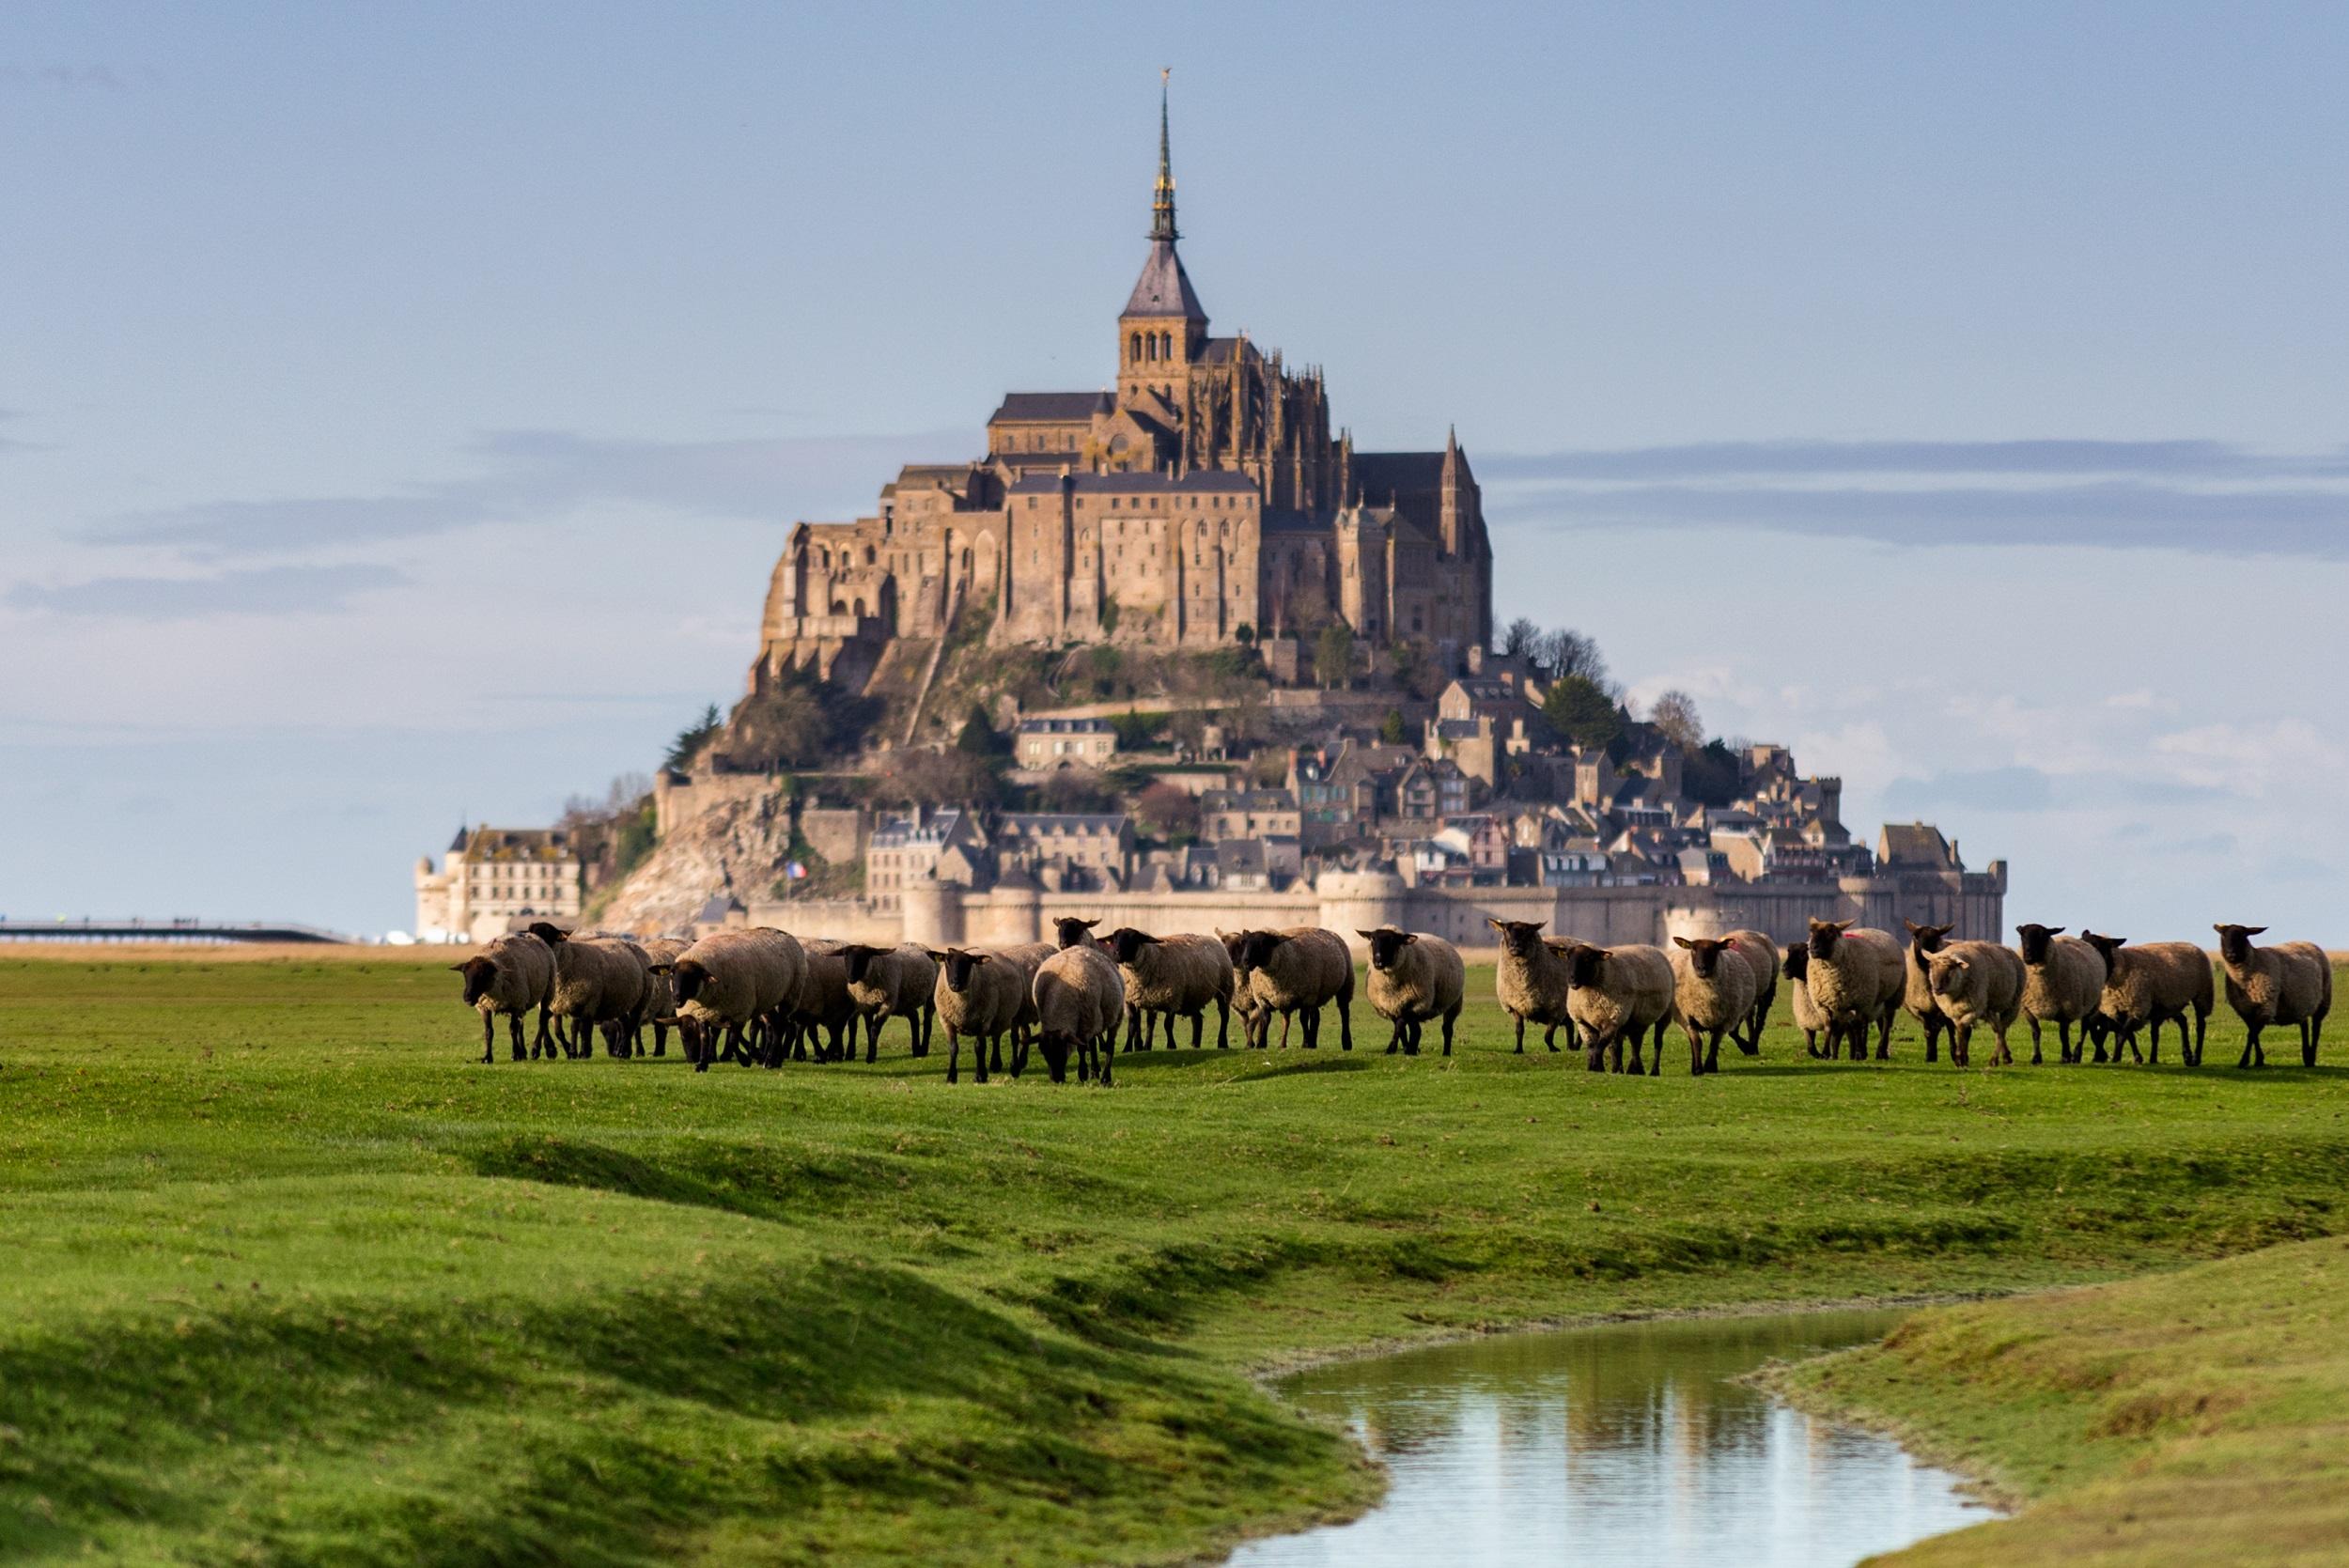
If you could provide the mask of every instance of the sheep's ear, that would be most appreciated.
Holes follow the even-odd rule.
[[[991,960],[992,955],[983,952],[974,952],[964,955],[970,961],[975,964],[984,964]]]
[[[1373,931],[1357,928],[1357,935],[1367,940],[1372,940],[1378,933]]]
[[[1415,944],[1420,939],[1418,933],[1407,933],[1402,936],[1402,940],[1405,945]]]
[[[1685,937],[1675,937],[1674,940],[1677,946],[1683,949],[1693,950],[1696,944]]]
[[[2262,925],[2244,927],[2244,933],[2247,937],[2263,934],[2267,928]]]
[[[1506,927],[1503,922],[1495,917],[1486,916],[1487,924],[1497,931],[1504,931]]]
[[[2064,932],[2069,928],[2064,926],[2047,927],[2046,932],[2050,936],[2065,933]]]
[[[649,967],[649,973],[663,975],[669,975],[675,972],[676,965],[669,963],[657,963]]]
[[[1089,930],[1100,924],[1100,916],[1094,919],[1079,921],[1076,923]]]
[[[933,963],[944,963],[950,955],[949,951],[935,950],[925,948],[924,953]]]
[[[466,963],[456,963],[446,967],[453,971],[462,972],[467,969],[470,960]]]

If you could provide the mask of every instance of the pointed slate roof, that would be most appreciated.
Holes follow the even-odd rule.
[[[1208,318],[1182,264],[1172,238],[1154,241],[1149,256],[1121,316],[1126,317],[1159,317],[1179,316],[1204,325]]]

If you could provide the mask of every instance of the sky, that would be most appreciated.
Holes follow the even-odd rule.
[[[2010,862],[2009,916],[2155,939],[2237,920],[2349,946],[2349,851],[2334,823],[2349,754],[2341,609],[2349,603],[2349,7],[2209,5],[828,8],[716,4],[51,5],[23,0],[0,47],[0,913],[292,919],[370,934],[412,924],[412,865],[468,820],[529,825],[653,762],[702,705],[739,694],[770,568],[793,520],[856,516],[899,462],[969,458],[1002,391],[1097,387],[1113,377],[1114,317],[1144,256],[1160,68],[1169,68],[1185,262],[1216,324],[1326,368],[1334,409],[1362,449],[1432,447],[1455,426],[1482,482],[1498,560],[1496,612],[1592,633],[1635,700],[1684,687],[1719,732],[1792,743],[1804,768],[1843,777],[1846,821],[1937,820],[1974,864]]]

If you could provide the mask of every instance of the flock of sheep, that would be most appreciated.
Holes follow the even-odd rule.
[[[697,1071],[719,1060],[754,1065],[853,1057],[861,1032],[869,1063],[886,1019],[906,1018],[915,1056],[927,1054],[936,1024],[946,1026],[949,1082],[958,1080],[962,1038],[972,1039],[976,1078],[1024,1070],[1032,1046],[1058,1083],[1074,1059],[1079,1079],[1112,1083],[1121,1024],[1126,1050],[1150,1049],[1162,1018],[1170,1048],[1182,1018],[1197,1049],[1212,1007],[1221,1048],[1238,1014],[1244,1046],[1266,1049],[1275,1016],[1317,1047],[1323,1008],[1336,1008],[1342,1048],[1352,1049],[1353,953],[1338,934],[1314,927],[1158,937],[1128,926],[1097,937],[1097,921],[1061,918],[1052,943],[936,950],[801,939],[772,927],[730,928],[694,941],[565,933],[547,922],[495,941],[461,965],[465,1003],[482,1018],[485,1063],[494,1060],[496,1018],[506,1017],[513,1058],[590,1055],[599,1032],[612,1056],[640,1055],[647,1024],[659,1057],[673,1026]],[[1904,1011],[1921,1022],[1930,1063],[1947,1035],[1952,1063],[1967,1066],[1976,1028],[1991,1032],[1991,1065],[2013,1063],[2007,1033],[2018,1019],[2028,1022],[2037,1064],[2044,1025],[2054,1026],[2061,1062],[2157,1061],[2162,1025],[2175,1024],[2183,1062],[2199,1066],[2216,990],[2208,955],[2190,942],[2144,942],[2025,924],[2018,946],[1948,939],[1952,926],[1907,924],[1909,941],[1846,921],[1811,921],[1809,939],[1783,951],[1759,931],[1676,940],[1672,949],[1543,937],[1540,923],[1491,920],[1501,941],[1495,989],[1523,1053],[1526,1025],[1539,1025],[1550,1050],[1562,1027],[1591,1070],[1661,1074],[1667,1029],[1684,1032],[1695,1076],[1718,1071],[1722,1039],[1755,1056],[1781,976],[1812,1057],[1866,1059],[1889,1060],[1893,1023]],[[2217,925],[2228,1000],[2248,1029],[2240,1067],[2264,1066],[2263,1029],[2296,1028],[2304,1064],[2313,1065],[2331,995],[2331,964],[2315,943],[2252,944],[2264,927]],[[1387,1051],[1418,1054],[1425,1024],[1436,1021],[1448,1057],[1464,1001],[1465,963],[1443,938],[1385,927],[1358,933],[1370,945],[1365,991],[1391,1032]],[[521,1020],[536,1011],[537,1032],[526,1052]]]

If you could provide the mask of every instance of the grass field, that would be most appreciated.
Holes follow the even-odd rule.
[[[440,957],[383,954],[0,958],[0,1554],[148,1562],[1076,1562],[1185,1560],[1237,1535],[1360,1507],[1379,1485],[1338,1436],[1295,1419],[1243,1374],[1287,1358],[1387,1340],[1615,1312],[2023,1289],[2139,1275],[2342,1230],[2349,1077],[2334,1069],[1926,1068],[1910,1029],[1890,1068],[1808,1063],[1785,1029],[1714,1079],[1593,1077],[1571,1057],[1509,1055],[1482,970],[1457,1058],[1205,1051],[1121,1058],[1115,1091],[1025,1081],[945,1085],[942,1055],[913,1062],[894,1027],[879,1064],[692,1074],[671,1062],[478,1065],[479,1034]],[[2111,1469],[2048,1467],[2079,1402],[2059,1387],[1974,1437],[1971,1460],[2092,1522],[2117,1502]],[[1819,1395],[1903,1419],[1883,1387],[1941,1388],[1989,1411],[2025,1384],[1968,1380],[1964,1336],[2037,1301],[1921,1317],[1907,1357]],[[2241,1033],[2220,1018],[2208,1060],[2231,1063]],[[2183,1274],[2124,1291],[2193,1290]]]

